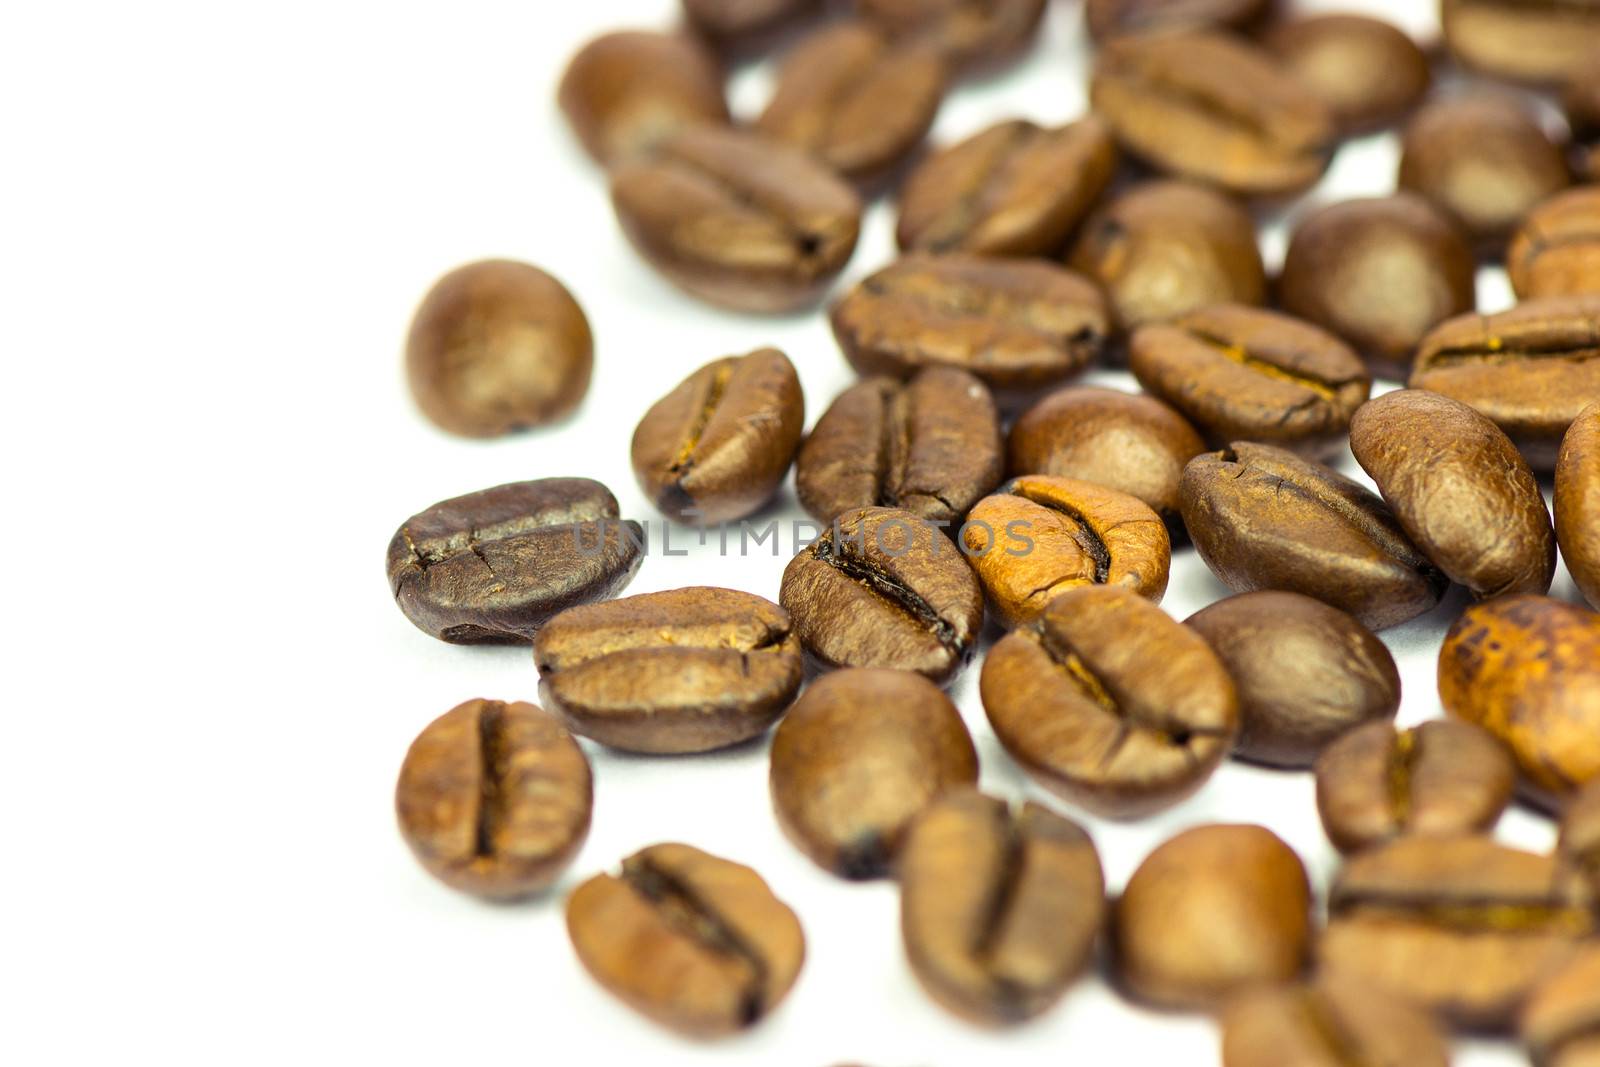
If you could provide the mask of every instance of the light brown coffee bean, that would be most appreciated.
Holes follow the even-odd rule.
[[[1522,81],[1555,82],[1584,70],[1600,45],[1600,4],[1593,0],[1564,0],[1552,4],[1521,0],[1442,0],[1441,14],[1445,40],[1456,59],[1483,73]]]
[[[1515,290],[1523,300],[1565,296],[1600,295],[1600,185],[1577,187],[1554,195],[1537,206],[1523,219],[1508,249],[1506,267]]]
[[[1328,106],[1344,132],[1360,132],[1398,119],[1425,97],[1432,81],[1428,58],[1412,39],[1390,23],[1366,16],[1337,14],[1299,18],[1279,23],[1266,33],[1262,42],[1288,72]]]
[[[589,42],[569,61],[558,91],[559,103],[569,123],[591,156],[603,164],[615,165],[645,153],[660,142],[699,122],[723,126],[731,122],[723,92],[722,73],[716,60],[689,36],[641,31],[608,33]]]
[[[816,14],[821,0],[682,0],[684,13],[695,28],[704,34],[723,43],[738,42],[760,35],[799,18]]]
[[[1567,803],[1561,819],[1559,853],[1563,862],[1586,878],[1598,898],[1600,898],[1600,779],[1586,786]]]
[[[1249,989],[1229,1002],[1221,1018],[1223,1067],[1443,1067],[1449,1067],[1449,1045],[1428,1014],[1356,981],[1323,976],[1312,982]]]
[[[1593,1067],[1600,1062],[1600,945],[1593,945],[1578,953],[1568,964],[1539,983],[1521,1015],[1520,1036],[1529,1049],[1535,1067]]]
[[[1556,465],[1554,497],[1555,526],[1561,555],[1580,591],[1592,606],[1600,610],[1600,400],[1580,413],[1565,435]]]
[[[1121,35],[1221,27],[1244,29],[1260,20],[1272,6],[1272,0],[1086,0],[1084,7],[1087,24],[1091,37],[1097,42]]]
[[[855,0],[855,5],[862,17],[875,22],[896,36],[911,38],[939,49],[954,64],[986,64],[1015,53],[1031,42],[1038,32],[1047,0]]]

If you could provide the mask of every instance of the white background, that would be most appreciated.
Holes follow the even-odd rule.
[[[381,563],[393,527],[434,500],[503,482],[554,475],[596,476],[616,490],[627,516],[654,517],[629,475],[627,437],[646,405],[706,359],[775,343],[795,359],[813,419],[852,378],[819,314],[769,320],[714,312],[677,293],[635,260],[614,226],[601,174],[578,152],[553,103],[565,57],[603,28],[667,23],[672,1],[391,3],[72,3],[11,5],[0,26],[4,414],[7,539],[3,903],[7,1062],[103,1062],[149,1052],[169,1062],[603,1063],[957,1066],[976,1064],[1214,1062],[1216,1035],[1207,1020],[1131,1009],[1092,976],[1036,1024],[997,1036],[953,1021],[921,996],[902,961],[893,886],[844,884],[813,867],[780,837],[768,807],[764,745],[694,759],[636,759],[590,747],[598,788],[593,836],[553,896],[524,906],[488,906],[445,890],[414,865],[393,827],[392,782],[410,739],[434,717],[466,698],[534,699],[537,675],[526,650],[446,647],[415,630],[391,604]],[[573,885],[637,848],[676,838],[755,865],[805,921],[810,959],[788,1003],[750,1036],[707,1047],[679,1042],[611,1000],[581,972],[565,939],[559,900]],[[561,276],[588,310],[598,339],[596,381],[578,417],[560,427],[488,444],[449,439],[414,411],[400,376],[400,349],[411,309],[437,275],[462,262],[494,254],[531,260]],[[1311,777],[1227,765],[1194,800],[1146,822],[1119,827],[1088,819],[1115,890],[1151,848],[1181,828],[1210,820],[1262,821],[1298,847],[1321,886],[1335,863],[1314,816]],[[1013,114],[1057,124],[1083,113],[1087,69],[1079,3],[1054,0],[1041,44],[1011,73],[958,87],[940,115],[935,140],[950,141]],[[710,549],[646,562],[630,592],[715,582],[775,597],[783,560],[720,558]],[[1439,715],[1431,671],[1458,595],[1432,615],[1385,634],[1405,673],[1404,723]],[[1396,163],[1392,138],[1345,147],[1314,200],[1388,192]],[[977,701],[975,668],[952,689],[979,744],[986,788],[1011,797],[1035,792],[996,746]],[[1165,606],[1180,619],[1225,593],[1191,551],[1179,553]],[[892,212],[874,206],[847,281],[891,258]],[[1504,838],[1542,849],[1554,840],[1547,822],[1519,810],[1501,824]],[[768,71],[739,72],[732,97],[744,115],[762,105]],[[1366,6],[1432,34],[1431,2]],[[1518,1063],[1509,1052],[1475,1045],[1458,1063]],[[1486,275],[1481,296],[1490,310],[1509,303],[1503,279]],[[801,517],[788,488],[770,517]],[[1264,240],[1273,267],[1284,245],[1276,225]],[[1555,595],[1577,595],[1563,570]]]

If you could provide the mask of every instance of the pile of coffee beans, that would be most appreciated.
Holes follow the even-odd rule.
[[[642,524],[581,469],[475,491],[425,507],[399,525],[386,555],[392,596],[409,621],[438,641],[531,646],[541,704],[470,698],[423,728],[402,764],[395,798],[402,835],[424,869],[455,890],[497,900],[547,896],[589,836],[596,784],[584,743],[649,757],[720,750],[769,735],[772,828],[833,876],[898,882],[906,966],[937,1004],[990,1028],[1025,1023],[1097,966],[1134,1002],[1216,1015],[1225,1065],[1445,1065],[1450,1028],[1520,1037],[1538,1065],[1600,1065],[1600,362],[1600,184],[1600,107],[1600,0],[1442,0],[1442,54],[1371,17],[1301,15],[1265,0],[1086,0],[1091,113],[1054,128],[1008,118],[936,148],[923,145],[945,99],[1034,46],[1047,0],[682,0],[682,30],[612,32],[582,47],[560,81],[559,104],[578,142],[606,171],[618,226],[645,262],[694,299],[747,314],[825,310],[856,384],[808,410],[795,364],[752,329],[749,351],[707,361],[638,416],[629,458],[642,493],[666,521],[702,528],[750,517],[783,492],[788,475],[821,533],[774,567],[765,594],[701,586],[621,597],[648,554]],[[803,977],[803,919],[750,867],[671,841],[646,848],[580,884],[564,903],[575,958],[614,997],[671,1030],[707,1039],[757,1026]],[[474,438],[524,432],[569,417],[589,390],[596,346],[579,301],[538,266],[495,259],[445,273],[415,313],[404,361],[418,410],[445,431]],[[1091,835],[1054,806],[1137,820],[1195,795],[1228,757],[1304,775],[1341,866],[1325,886],[1277,835],[1249,823],[1194,826],[1155,848],[1113,900]],[[1394,127],[1404,147],[1391,193],[1298,211],[1280,273],[1269,274],[1252,212],[1316,185],[1345,139]],[[1436,660],[1442,718],[1400,728],[1401,676],[1379,632],[1440,608],[1454,617]],[[979,749],[945,687],[970,669],[998,748],[1049,802],[979,793]],[[1175,554],[1192,550],[1232,594],[1181,622],[1161,609]],[[868,201],[893,199],[900,256],[842,288]],[[770,101],[739,122],[724,95],[728,64],[776,57]],[[1559,847],[1536,855],[1489,836],[1513,802],[1560,822]],[[1480,315],[1473,280],[1480,264],[1503,263],[1520,304]],[[1126,366],[1142,394],[1064,384],[1098,363]],[[1589,605],[1550,596],[1559,555]],[[1376,491],[1331,467],[1349,449]]]

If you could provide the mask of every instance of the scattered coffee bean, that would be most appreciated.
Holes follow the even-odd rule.
[[[1300,18],[1278,24],[1266,33],[1263,43],[1291,75],[1325,103],[1344,132],[1361,132],[1399,119],[1426,96],[1432,80],[1428,58],[1412,39],[1390,23],[1360,15],[1326,15]]]
[[[1527,0],[1442,0],[1441,14],[1445,40],[1457,60],[1484,73],[1520,81],[1555,82],[1587,69],[1600,45],[1600,3],[1595,0],[1564,0],[1550,4]]]
[[[1087,0],[1085,7],[1086,20],[1091,37],[1097,42],[1128,34],[1200,29],[1216,27],[1247,28],[1261,19],[1272,5],[1272,0]]]
[[[1047,0],[854,0],[859,13],[897,36],[912,38],[934,46],[956,64],[986,64],[1015,53],[1031,42],[1038,32]]]
[[[1223,1067],[1431,1067],[1449,1067],[1449,1045],[1428,1014],[1357,981],[1320,976],[1315,982],[1250,989],[1230,1001],[1221,1017]]]
[[[697,30],[719,41],[738,41],[762,34],[801,17],[816,14],[820,6],[820,0],[681,0],[685,15]]]
[[[559,103],[571,126],[591,156],[603,164],[614,165],[639,156],[680,131],[699,123],[725,125],[731,122],[723,90],[723,76],[716,59],[689,37],[676,34],[636,31],[608,33],[588,43],[569,63],[558,89]]]
[[[1562,816],[1560,835],[1560,855],[1566,864],[1587,879],[1596,895],[1600,897],[1600,779],[1590,783],[1569,801]]]
[[[1555,525],[1562,558],[1581,592],[1591,605],[1600,610],[1600,402],[1595,402],[1578,416],[1564,438],[1556,466],[1554,500]]]
[[[1539,983],[1521,1015],[1520,1032],[1536,1067],[1593,1067],[1600,1062],[1600,945],[1585,948],[1565,966]]]
[[[1517,294],[1524,300],[1600,293],[1600,186],[1583,186],[1556,194],[1527,214],[1509,246],[1506,267]]]
[[[1576,73],[1567,86],[1563,102],[1575,143],[1575,171],[1582,179],[1592,182],[1600,182],[1600,60],[1600,47],[1597,47],[1587,68]]]

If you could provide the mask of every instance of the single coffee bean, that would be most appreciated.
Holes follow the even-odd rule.
[[[1600,60],[1600,47],[1597,47],[1590,62],[1571,79],[1564,94],[1563,102],[1574,140],[1576,172],[1583,179],[1592,182],[1600,182]]]
[[[817,13],[821,0],[681,0],[685,14],[695,29],[720,42],[737,41],[765,33],[791,21]]]
[[[1442,0],[1442,22],[1445,40],[1457,60],[1484,73],[1521,81],[1556,82],[1586,69],[1600,45],[1600,3],[1595,0],[1558,0],[1549,4],[1527,0]]]
[[[801,503],[811,515],[825,524],[846,511],[877,505],[898,508],[930,521],[957,525],[977,501],[997,486],[1003,475],[999,415],[989,390],[976,377],[955,368],[933,366],[903,383],[891,378],[869,378],[848,389],[835,400],[800,448],[795,481]]]
[[[682,289],[711,303],[743,311],[778,312],[795,310],[813,303],[850,260],[860,231],[861,203],[856,193],[835,174],[799,150],[750,133],[704,126],[684,131],[656,145],[650,154],[620,166],[613,174],[611,193],[617,216],[627,236],[645,259]]]
[[[1445,837],[1407,836],[1349,858],[1331,886],[1328,923],[1317,950],[1323,973],[1347,978],[1407,1000],[1463,1027],[1492,1030],[1506,1028],[1540,977],[1569,959],[1598,928],[1594,904],[1577,881],[1564,873],[1554,858],[1510,849],[1482,836]]]
[[[1191,425],[1171,407],[1151,397],[1092,387],[1072,387],[1052,393],[1027,410],[1014,425],[1009,438],[1008,469],[1012,476],[1034,474],[1062,477],[1095,483],[1139,499],[1172,525],[1180,510],[1179,484],[1184,465],[1205,449],[1202,440]]]
[[[862,374],[907,378],[925,366],[953,366],[970,372],[997,390],[1030,390],[1079,373],[1100,355],[1109,331],[1106,303],[1093,282],[1045,261],[1006,260],[964,255],[935,256],[912,253],[863,280],[833,307],[831,318],[834,333],[849,362]]]
[[[1482,599],[1512,593],[1548,591],[1553,577],[1556,554],[1551,518],[1533,472],[1504,433],[1486,417],[1457,400],[1413,388],[1387,394],[1364,405],[1351,421],[1351,448],[1410,538],[1440,570]]]
[[[1409,370],[1413,350],[1437,323],[1475,308],[1475,266],[1470,249],[1455,223],[1429,202],[1411,193],[1385,198],[1345,201],[1314,212],[1300,222],[1290,241],[1277,291],[1284,310],[1334,332],[1362,352],[1377,373],[1403,380]]]
[[[536,267],[499,259],[470,264],[445,275],[428,293],[413,319],[406,349],[406,367],[412,394],[424,414],[441,428],[466,437],[492,437],[558,420],[575,409],[588,390],[593,362],[593,338],[584,312],[561,282]]]
[[[913,671],[941,685],[951,680],[970,660],[983,625],[983,593],[977,577],[953,543],[931,523],[907,511],[872,506],[841,514],[818,540],[793,558],[783,577],[779,600],[792,615],[801,642],[816,664],[824,669],[840,667],[881,667]]]
[[[1240,305],[1220,304],[1193,311],[1168,323],[1142,326],[1130,342],[1129,366],[1141,385],[1182,412],[1218,446],[1238,439],[1277,445],[1313,458],[1321,458],[1342,447],[1353,414],[1370,396],[1372,381],[1361,358],[1340,340],[1322,329],[1281,314]]]
[[[912,825],[899,858],[902,933],[911,968],[930,995],[948,1010],[979,1023],[1008,1025],[1036,1016],[1054,1004],[1086,967],[1106,911],[1103,871],[1093,842],[1080,826],[1030,801],[1014,812],[1008,803],[968,790],[955,790],[928,807]]]
[[[1222,1067],[1449,1067],[1449,1047],[1430,1015],[1375,990],[1361,982],[1321,976],[1314,982],[1249,989],[1229,1002],[1222,1016]]]
[[[805,958],[805,938],[798,919],[754,870],[685,845],[662,843],[624,859],[619,875],[599,874],[574,891],[566,906],[567,928],[580,962],[604,988],[652,1020],[691,1037],[712,1038],[747,1029],[772,1012],[793,986]]]
[[[1185,620],[1211,647],[1231,674],[1239,693],[1241,729],[1234,753],[1250,760],[1281,767],[1309,767],[1331,742],[1361,724],[1392,720],[1400,706],[1401,682],[1396,664],[1384,644],[1352,616],[1312,598],[1291,592],[1265,591],[1225,598]]]
[[[1536,207],[1524,219],[1513,238],[1507,254],[1506,268],[1518,296],[1525,300],[1600,293],[1600,186],[1582,186],[1556,194]]]
[[[386,557],[390,587],[401,611],[420,629],[451,644],[527,643],[547,620],[572,606],[607,600],[625,588],[642,563],[644,536],[637,522],[619,520],[616,498],[600,483],[586,479],[556,478],[505,485],[443,501],[406,520],[391,540]]]
[[[437,878],[456,889],[494,899],[511,899],[537,893],[549,887],[577,854],[588,835],[593,803],[592,775],[587,757],[559,723],[532,704],[479,700],[465,702],[431,723],[412,744],[402,766],[396,791],[396,807],[402,835],[422,865]]]
[[[1272,5],[1272,0],[1086,0],[1085,13],[1090,36],[1097,42],[1128,34],[1229,27],[1239,29],[1247,28],[1260,20]]]
[[[1272,195],[1296,192],[1314,184],[1326,167],[1336,132],[1330,110],[1267,53],[1239,38],[1209,31],[1123,37],[1107,42],[1098,55],[1090,87],[1093,110],[1106,119],[1122,147],[1160,170],[1213,184],[1244,195]]]
[[[1523,217],[1542,201],[1570,184],[1570,176],[1563,152],[1520,104],[1502,97],[1478,95],[1442,99],[1423,108],[1406,128],[1399,177],[1400,187],[1422,194],[1459,221],[1474,241],[1499,248]]]
[[[1425,97],[1432,81],[1428,58],[1412,39],[1387,21],[1357,15],[1328,15],[1300,18],[1278,24],[1266,33],[1263,44],[1290,73],[1330,109],[1344,132],[1361,132],[1399,119]]]
[[[1179,182],[1157,181],[1137,185],[1100,210],[1086,225],[1068,262],[1104,286],[1120,325],[1129,330],[1217,303],[1262,304],[1266,294],[1265,273],[1252,219],[1237,203],[1211,189]]]
[[[775,733],[770,759],[770,791],[779,823],[796,846],[823,868],[850,879],[870,879],[887,875],[912,820],[944,791],[977,782],[978,756],[957,707],[931,682],[905,670],[855,669],[830,673],[809,686]]]
[[[1064,244],[1111,181],[1119,158],[1107,125],[1092,116],[1060,128],[1043,128],[1025,120],[1004,121],[930,156],[913,171],[901,189],[897,241],[903,250],[1015,256],[1054,255]]]
[[[1127,589],[1158,603],[1163,598],[1169,578],[1171,555],[1170,537],[1159,516],[1137,498],[1088,482],[1045,476],[1026,476],[1013,480],[1002,491],[977,503],[961,530],[961,540],[1000,622],[1010,628],[1037,620],[1050,602],[1063,591],[1087,585],[1103,585]]]
[[[1591,946],[1576,954],[1568,964],[1539,983],[1521,1015],[1520,1033],[1536,1067],[1594,1067],[1600,1063],[1600,946]]]
[[[1183,521],[1202,558],[1219,579],[1236,593],[1275,589],[1302,593],[1349,613],[1370,629],[1379,630],[1405,622],[1437,606],[1449,581],[1408,538],[1387,505],[1373,493],[1331,469],[1270,446],[1238,442],[1225,451],[1198,456],[1186,467],[1181,485]]]
[[[909,155],[924,138],[935,118],[944,93],[947,69],[937,50],[921,45],[894,46],[882,33],[863,21],[845,21],[824,27],[805,39],[784,61],[771,103],[755,124],[756,129],[774,139],[805,150],[846,177],[869,178],[879,175]]]
[[[953,64],[985,64],[1007,57],[1030,43],[1038,32],[1047,0],[854,0],[860,16],[875,22],[892,34],[916,39],[938,48]]]
[[[1600,896],[1600,781],[1593,781],[1569,801],[1562,816],[1559,851],[1564,862],[1587,879],[1597,896]]]
[[[634,432],[631,447],[633,469],[640,488],[669,518],[711,525],[742,518],[760,509],[775,494],[796,454],[804,428],[804,399],[796,371],[786,355],[770,347],[741,356],[730,356],[705,364],[649,409]]]
[[[1238,696],[1233,682],[1220,661],[1200,637],[1163,613],[1155,604],[1122,587],[1089,586],[1062,592],[1038,619],[1001,640],[985,661],[980,682],[981,700],[998,739],[1012,756],[1050,791],[1097,814],[1118,818],[1138,817],[1178,803],[1199,789],[1231,748],[1238,729]]]
[[[725,125],[731,122],[723,90],[722,72],[716,60],[690,37],[667,33],[625,31],[606,34],[590,42],[572,58],[561,80],[557,96],[568,121],[590,155],[603,164],[616,165],[641,154],[680,131],[700,123]]]
[[[763,598],[729,589],[691,587],[580,607],[562,613],[541,631],[533,646],[542,699],[574,732],[621,750],[650,753],[693,753],[721,748],[763,734],[793,701],[803,678],[802,655],[787,612]]]
[[[1586,406],[1600,397],[1600,293],[1528,301],[1498,315],[1466,315],[1441,324],[1422,341],[1410,380],[1410,387],[1448,396],[1485,415],[1504,431],[1536,470],[1553,469],[1562,437]]]
[[[1342,853],[1357,852],[1405,835],[1455,836],[1490,831],[1512,799],[1516,783],[1516,769],[1506,749],[1489,732],[1468,723],[1434,719],[1415,728],[1399,730],[1390,722],[1375,722],[1349,732],[1328,747],[1316,764],[1317,807],[1327,836]]]
[[[1600,610],[1600,402],[1595,402],[1579,415],[1565,435],[1556,465],[1554,499],[1555,526],[1561,555],[1580,591],[1592,606]]]
[[[1514,596],[1474,605],[1451,627],[1441,651],[1438,672],[1440,698],[1448,713],[1486,728],[1508,747],[1538,800],[1563,799],[1600,775],[1600,615],[1569,603],[1540,596]]]
[[[1265,828],[1249,825],[1204,825],[1182,832],[1153,851],[1132,875],[1114,909],[1112,929],[1117,975],[1128,991],[1143,1001],[1174,1008],[1203,1008],[1221,1005],[1231,995],[1250,986],[1291,981],[1302,973],[1310,956],[1312,891],[1304,865],[1291,847]]]

